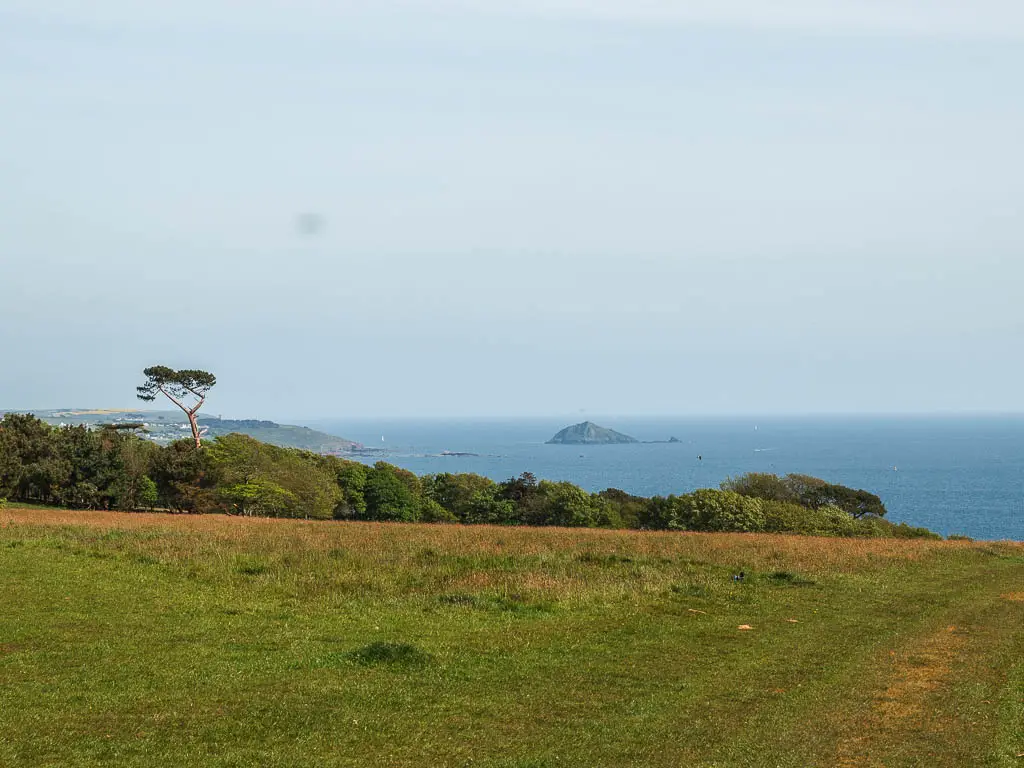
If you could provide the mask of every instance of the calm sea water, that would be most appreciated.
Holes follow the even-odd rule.
[[[715,487],[726,477],[746,472],[805,473],[879,494],[889,509],[890,519],[925,526],[944,534],[959,533],[982,539],[1024,539],[1024,416],[1003,417],[782,418],[713,420],[591,417],[593,421],[646,441],[678,439],[682,442],[579,447],[543,444],[568,421],[553,419],[505,420],[321,420],[305,422],[310,426],[385,450],[382,456],[363,457],[369,464],[381,458],[420,474],[438,472],[474,472],[500,481],[529,470],[540,478],[571,481],[591,491],[614,487],[643,496],[685,492],[701,487]],[[440,456],[443,451],[475,453],[479,456]]]

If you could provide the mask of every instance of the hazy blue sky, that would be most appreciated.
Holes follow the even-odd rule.
[[[222,380],[208,406],[214,414],[271,418],[373,415],[655,414],[1024,409],[1024,5],[1017,0],[700,0],[526,0],[501,13],[489,2],[314,2],[310,0],[187,0],[178,3],[0,1],[0,408],[131,405],[143,366],[206,367]],[[303,211],[323,216],[324,230],[304,237],[294,224]]]

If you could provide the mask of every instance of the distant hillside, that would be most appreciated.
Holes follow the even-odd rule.
[[[637,439],[619,432],[586,421],[581,423],[564,428],[546,443],[551,444],[586,445],[638,443]]]
[[[206,429],[206,436],[211,438],[232,433],[247,434],[263,442],[285,447],[297,448],[323,454],[347,453],[363,448],[359,443],[301,426],[286,425],[264,420],[232,420],[215,417],[200,417],[199,424]],[[160,411],[113,409],[51,409],[32,411],[38,418],[54,425],[83,425],[93,427],[102,424],[142,424],[149,439],[163,444],[191,436],[189,426],[180,411]]]
[[[263,442],[286,447],[292,447],[323,454],[348,453],[363,446],[359,443],[301,426],[277,424],[271,421],[245,420],[231,420],[215,418],[199,418],[199,425],[207,429],[207,436],[214,437],[234,433],[239,433],[249,435]]]

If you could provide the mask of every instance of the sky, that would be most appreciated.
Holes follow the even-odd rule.
[[[1024,282],[1024,5],[1014,0],[675,0],[384,0],[372,3],[306,0],[188,0],[160,5],[123,0],[0,0],[0,408],[132,407],[143,367],[205,368],[219,377],[207,409],[237,418],[525,416],[586,413],[665,415],[1023,411]]]

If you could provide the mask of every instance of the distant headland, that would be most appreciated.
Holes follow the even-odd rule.
[[[250,419],[232,420],[211,416],[200,416],[197,421],[205,437],[214,438],[234,433],[245,434],[272,445],[310,451],[315,453],[339,455],[373,453],[375,449],[367,449],[360,443],[303,426],[280,424],[271,421]],[[65,408],[33,411],[36,417],[54,426],[84,426],[91,429],[97,429],[105,425],[123,428],[135,428],[139,434],[156,443],[165,445],[188,436],[189,426],[178,411],[86,408],[82,409]],[[0,408],[0,417],[6,412]]]

